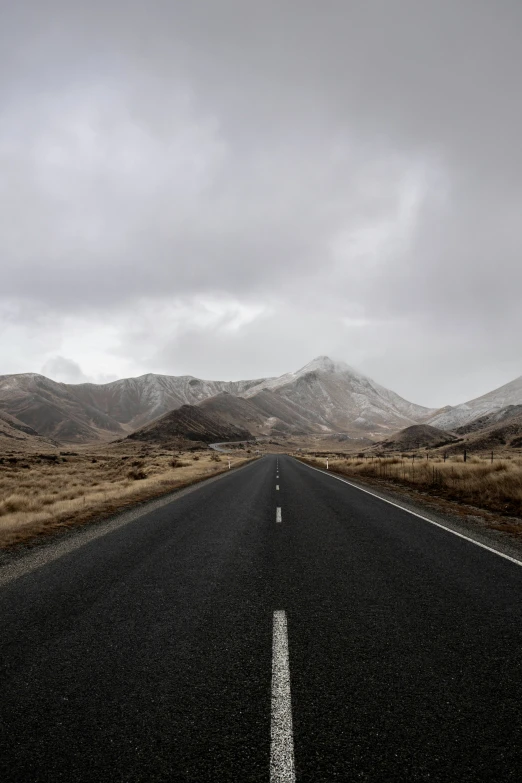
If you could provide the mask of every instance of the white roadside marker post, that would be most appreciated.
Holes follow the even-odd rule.
[[[327,457],[326,459],[326,468],[328,471],[329,467],[329,461]]]
[[[230,471],[231,467],[231,461],[229,457],[228,462],[228,468]]]

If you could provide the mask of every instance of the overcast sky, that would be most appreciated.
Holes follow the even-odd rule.
[[[2,4],[0,23],[0,373],[36,371],[62,381],[101,381],[153,372],[228,380],[277,374],[296,369],[320,353],[342,359],[414,402],[432,406],[459,403],[522,375],[522,3],[518,0],[245,0],[88,0],[20,0]]]

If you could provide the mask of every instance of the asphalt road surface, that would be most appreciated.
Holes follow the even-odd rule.
[[[284,456],[268,456],[0,585],[0,780],[4,783],[104,783],[207,782],[320,783],[334,781],[459,781],[520,781],[522,777],[522,570],[520,566],[346,484]]]

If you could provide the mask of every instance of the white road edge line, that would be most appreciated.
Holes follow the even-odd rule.
[[[305,467],[315,470],[329,477],[340,481],[360,491],[370,495],[409,514],[429,523],[443,530],[469,542],[517,565],[522,567],[522,561],[516,559],[492,547],[486,545],[474,539],[445,526],[411,510],[401,505],[382,497],[351,482],[333,474],[314,467],[301,462]]]
[[[295,770],[290,680],[289,653],[286,611],[282,610],[276,610],[273,615],[272,677],[271,690],[271,739],[270,762],[270,783],[295,783]]]
[[[277,507],[276,512],[276,523],[280,523],[282,522],[282,518],[281,507]]]

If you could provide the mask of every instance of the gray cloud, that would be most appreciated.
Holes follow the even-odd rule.
[[[1,372],[35,370],[58,356],[70,356],[90,378],[155,371],[225,377],[272,374],[295,368],[317,353],[333,353],[417,402],[434,405],[459,402],[522,373],[520,355],[522,268],[519,217],[522,194],[522,107],[520,100],[522,9],[518,0],[489,3],[484,0],[396,0],[254,3],[237,1],[88,3],[24,0],[4,12],[0,41],[0,254],[3,270],[0,302]]]
[[[41,369],[41,373],[58,381],[65,383],[84,383],[90,380],[83,372],[78,363],[73,360],[60,356],[54,356],[47,360]]]

